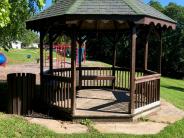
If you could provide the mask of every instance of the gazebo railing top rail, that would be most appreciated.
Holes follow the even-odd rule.
[[[130,68],[123,67],[119,67],[115,66],[114,68],[112,67],[81,67],[81,71],[82,70],[114,70],[112,69],[119,70],[130,71]],[[53,69],[52,71],[48,70],[44,71],[44,74],[48,74],[56,72],[65,71],[71,71],[71,68],[59,68],[57,69]],[[150,74],[155,74],[158,73],[150,70],[145,70],[138,68],[136,68],[136,72],[142,72]],[[80,69],[78,66],[76,69],[77,71],[80,70]]]

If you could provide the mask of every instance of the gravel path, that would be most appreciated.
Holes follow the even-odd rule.
[[[39,78],[40,78],[39,76],[40,68],[39,64],[31,63],[27,63],[29,64],[22,64],[16,65],[18,64],[14,65],[8,65],[5,67],[0,67],[0,80],[7,80],[7,74],[14,73],[31,73],[36,74],[37,79],[37,83],[39,83]]]

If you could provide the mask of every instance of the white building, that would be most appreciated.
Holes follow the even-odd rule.
[[[29,48],[39,48],[38,43],[34,43],[30,45],[29,44]]]
[[[14,41],[16,42],[12,42],[12,48],[15,49],[21,49],[22,47],[21,48],[22,42],[18,41]]]

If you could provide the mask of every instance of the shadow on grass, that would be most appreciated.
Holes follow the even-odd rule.
[[[181,92],[184,92],[184,88],[172,86],[160,86],[162,87],[173,90]]]

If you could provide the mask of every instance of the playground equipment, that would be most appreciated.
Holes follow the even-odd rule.
[[[2,53],[0,53],[0,66],[5,66],[7,62],[7,60],[6,56]]]
[[[70,57],[70,52],[71,46],[66,44],[60,44],[58,45],[54,45],[54,49],[56,50],[56,62],[57,66],[62,65],[60,66],[65,68],[66,66],[66,56],[69,57]]]
[[[67,67],[67,63],[66,58],[69,58],[71,53],[70,54],[71,48],[71,46],[67,44],[57,44],[53,45],[53,48],[55,52],[55,55],[53,59],[55,59],[55,62],[54,62],[57,67],[60,67],[58,66],[65,68]],[[86,48],[84,46],[81,48],[76,48],[76,58],[77,64],[78,66],[79,62],[82,62],[82,60],[85,64],[86,58]],[[47,62],[50,58],[48,50],[50,48],[47,46],[45,46],[44,55],[45,59],[44,57],[45,61],[44,62],[45,66],[47,66],[47,63],[49,62]],[[79,56],[80,54],[81,51],[81,56]]]

